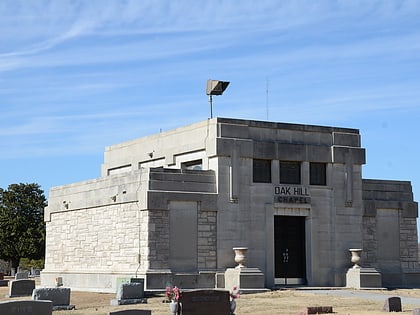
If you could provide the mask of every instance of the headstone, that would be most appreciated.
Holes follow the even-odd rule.
[[[110,312],[109,315],[151,315],[151,310],[119,310],[121,311]]]
[[[0,302],[0,314],[15,315],[52,315],[52,301],[42,301],[20,300],[13,301]]]
[[[61,287],[59,288],[38,288],[33,290],[32,297],[33,300],[48,300],[52,301],[53,306],[53,310],[71,310],[75,308],[75,306],[70,304],[70,292],[71,294],[70,288],[65,288]]]
[[[147,303],[147,299],[144,296],[144,283],[124,283],[119,286],[117,293],[117,297],[115,300],[111,300],[111,305],[121,305],[134,304]]]
[[[40,269],[34,268],[32,266],[31,271],[31,275],[34,276],[40,276]]]
[[[324,314],[333,313],[333,307],[331,306],[316,306],[314,307],[305,307],[300,313],[300,315],[319,314]]]
[[[130,278],[130,283],[140,283],[144,285],[144,278]]]
[[[3,287],[8,286],[8,280],[4,280],[4,273],[2,272],[0,272],[0,287]]]
[[[216,314],[221,315],[230,315],[230,300],[229,291],[223,290],[193,290],[195,291],[183,292],[179,300],[181,307],[181,315],[194,315],[198,314],[203,315],[212,315]]]
[[[30,296],[31,296],[33,291],[35,288],[35,280],[23,279],[19,280],[14,280],[10,282],[8,298],[9,297]]]
[[[401,299],[400,297],[391,297],[386,299],[383,307],[383,311],[388,312],[402,312]]]
[[[15,280],[27,279],[29,278],[28,273],[29,272],[19,272],[15,274]]]

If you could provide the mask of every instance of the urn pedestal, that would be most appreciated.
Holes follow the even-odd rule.
[[[349,249],[351,256],[351,261],[354,265],[350,268],[348,270],[346,274],[346,287],[351,288],[359,289],[364,288],[382,288],[382,280],[381,275],[375,268],[371,268],[361,267],[360,265],[362,249]]]
[[[235,254],[234,259],[238,265],[234,268],[227,268],[224,274],[225,289],[231,291],[233,287],[237,286],[241,292],[259,292],[268,291],[265,288],[265,278],[264,274],[260,269],[256,268],[252,268],[245,266],[247,258],[248,247],[234,247],[233,249]]]

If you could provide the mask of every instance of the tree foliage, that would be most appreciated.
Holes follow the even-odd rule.
[[[47,205],[43,190],[36,183],[26,184],[21,183],[19,184],[10,184],[7,190],[0,189],[0,258],[11,262],[11,268],[17,268],[21,258],[39,259],[44,257],[45,249],[45,224],[43,219],[44,209]]]

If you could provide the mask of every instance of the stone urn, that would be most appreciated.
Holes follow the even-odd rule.
[[[361,256],[362,249],[357,249],[353,248],[348,250],[351,252],[351,262],[354,264],[352,268],[360,268],[360,264]]]
[[[235,254],[234,261],[237,263],[239,264],[234,268],[241,268],[245,267],[246,258],[247,250],[248,252],[248,247],[234,247],[233,250]]]

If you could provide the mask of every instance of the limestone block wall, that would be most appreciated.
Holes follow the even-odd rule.
[[[417,229],[416,218],[409,218],[403,217],[403,213],[401,210],[400,215],[400,248],[401,266],[404,272],[408,272],[411,270],[419,271],[418,256],[418,240]]]
[[[202,270],[209,269],[217,269],[217,211],[200,211],[198,215],[198,244],[197,242],[198,250],[198,268]]]
[[[130,272],[134,273],[138,265],[139,241],[139,211],[134,203],[121,204],[63,212],[52,213],[52,222],[46,222],[46,232],[48,236],[46,243],[46,251],[52,254],[46,255],[45,270],[52,272],[63,272],[67,271],[78,272]]]
[[[144,251],[148,251],[148,260],[149,268],[145,269],[168,269],[169,267],[169,211],[165,210],[153,210],[147,211],[148,221],[148,230],[147,237],[146,241],[148,246],[141,249]]]
[[[405,181],[375,180],[369,180],[365,179],[363,182],[363,198],[364,202],[363,223],[363,257],[362,265],[377,268],[382,274],[383,284],[403,285],[410,283],[410,279],[418,279],[420,271],[418,261],[418,240],[417,227],[418,205],[413,200],[411,184]]]

